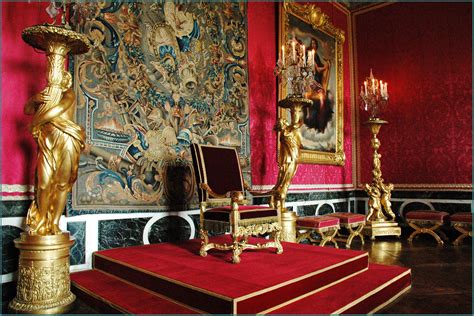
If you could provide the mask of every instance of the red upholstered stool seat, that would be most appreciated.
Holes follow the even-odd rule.
[[[458,212],[460,213],[455,213],[450,216],[451,224],[455,229],[461,233],[453,243],[455,245],[459,245],[465,237],[469,236],[472,237],[472,213],[468,212]]]
[[[350,248],[350,246],[354,237],[359,236],[363,246],[364,244],[364,238],[361,232],[365,225],[366,220],[365,215],[352,213],[340,212],[336,212],[327,215],[338,218],[340,221],[340,226],[343,227],[349,231],[349,236],[340,240],[346,242],[346,248]]]
[[[449,214],[445,212],[433,210],[418,210],[414,211],[409,211],[405,216],[407,223],[416,230],[409,236],[408,241],[412,242],[414,237],[419,234],[423,234],[425,233],[429,234],[435,238],[440,245],[445,244],[444,243],[438,234],[439,234],[446,238],[445,234],[438,229],[443,225],[444,221],[448,218]]]
[[[406,219],[415,220],[430,221],[434,221],[443,222],[446,217],[450,215],[446,212],[431,210],[422,210],[420,211],[411,211],[406,214]]]
[[[472,225],[472,213],[468,212],[461,212],[453,214],[450,217],[451,223],[468,223]]]
[[[312,243],[319,243],[320,246],[324,246],[328,241],[332,242],[338,249],[337,241],[333,240],[339,229],[339,225],[340,221],[338,218],[329,216],[310,216],[308,217],[299,217],[296,222],[297,230],[297,242],[307,239]],[[321,242],[311,237],[312,233],[320,234],[321,238]]]

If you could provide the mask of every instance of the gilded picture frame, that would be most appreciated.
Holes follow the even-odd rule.
[[[300,44],[304,44],[308,52],[314,50],[314,77],[318,85],[311,88],[307,93],[307,97],[313,100],[313,105],[305,109],[304,116],[304,123],[301,128],[302,140],[301,152],[299,159],[299,163],[344,165],[345,159],[343,144],[343,53],[342,47],[345,39],[344,32],[332,25],[327,15],[322,12],[320,8],[313,4],[299,4],[286,2],[279,5],[279,47],[281,48],[283,44],[294,39]],[[280,80],[278,84],[278,99],[282,101],[287,95],[286,87]],[[279,118],[288,118],[289,110],[280,108],[278,112]]]

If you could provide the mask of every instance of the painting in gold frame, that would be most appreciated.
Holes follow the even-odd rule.
[[[343,147],[343,69],[342,46],[344,39],[344,32],[334,27],[329,20],[328,16],[322,12],[320,8],[313,4],[300,4],[285,2],[280,4],[279,47],[295,39],[306,47],[308,52],[314,49],[314,78],[316,83],[304,95],[313,101],[312,106],[306,108],[304,114],[304,123],[301,128],[302,138],[302,145],[299,163],[344,165],[345,157]],[[278,95],[280,101],[287,96],[286,86],[279,81]],[[287,109],[279,109],[279,118],[287,118],[289,113]]]

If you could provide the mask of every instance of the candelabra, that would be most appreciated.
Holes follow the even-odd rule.
[[[369,197],[367,218],[367,223],[363,231],[364,234],[369,236],[373,240],[378,236],[385,236],[394,235],[399,237],[402,231],[395,220],[395,215],[391,208],[391,192],[393,189],[393,183],[385,184],[382,177],[381,164],[381,155],[378,151],[380,147],[380,141],[377,137],[382,125],[389,123],[379,118],[380,113],[388,103],[388,91],[387,84],[374,78],[373,74],[371,69],[370,75],[364,82],[360,92],[361,102],[361,108],[370,114],[369,120],[365,123],[369,128],[372,134],[371,144],[373,151],[373,158],[372,183],[363,185]]]
[[[282,55],[278,62],[274,72],[286,87],[287,91],[287,97],[278,102],[278,106],[284,109],[288,109],[291,122],[281,117],[274,128],[279,134],[280,145],[279,150],[278,161],[279,171],[277,181],[274,190],[278,192],[278,198],[276,203],[281,215],[282,231],[281,240],[289,242],[296,242],[296,214],[286,209],[285,202],[289,186],[298,168],[298,161],[300,154],[302,137],[300,130],[303,123],[303,109],[312,104],[311,100],[304,98],[305,92],[311,87],[313,75],[312,71],[314,52],[309,52],[307,62],[305,47],[294,40],[287,45],[292,47],[292,52],[291,56],[285,56],[285,46],[282,46]]]
[[[314,79],[314,57],[315,51],[313,50],[306,52],[306,47],[298,42],[295,38],[283,45],[280,57],[274,70],[274,74],[280,78],[283,89],[286,89],[287,98],[303,98],[306,94],[316,82]],[[287,48],[291,48],[291,54],[290,50]]]
[[[59,227],[59,220],[67,201],[67,196],[76,179],[80,152],[84,145],[84,130],[73,121],[75,110],[75,96],[71,87],[72,81],[70,73],[65,70],[65,59],[68,53],[75,54],[85,53],[89,49],[88,40],[84,35],[74,32],[65,24],[59,26],[44,24],[26,28],[22,33],[23,40],[34,48],[45,51],[47,59],[47,85],[42,91],[31,97],[25,106],[25,113],[32,115],[32,133],[38,145],[38,154],[36,170],[35,197],[28,211],[26,222],[28,226],[26,232],[21,233],[20,238],[15,240],[15,245],[20,251],[17,288],[17,295],[9,305],[10,310],[16,313],[43,314],[66,313],[71,307],[76,297],[70,290],[69,264],[70,248],[74,242],[68,232],[63,232]]]

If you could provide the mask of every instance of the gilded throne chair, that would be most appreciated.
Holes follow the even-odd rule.
[[[247,185],[243,181],[238,153],[235,148],[219,146],[202,145],[194,143],[190,145],[200,204],[200,233],[201,241],[200,255],[205,257],[210,249],[232,251],[232,263],[239,263],[242,251],[246,249],[271,248],[276,248],[276,253],[281,254],[283,250],[280,240],[281,228],[279,208],[275,208],[273,192],[260,193],[249,191]],[[245,192],[255,195],[270,195],[270,201],[269,206],[262,206],[248,205]],[[229,244],[225,243],[210,242],[208,232],[216,233],[229,232],[232,239]],[[270,234],[273,240],[263,239],[263,243],[249,243],[249,236],[261,236]]]

